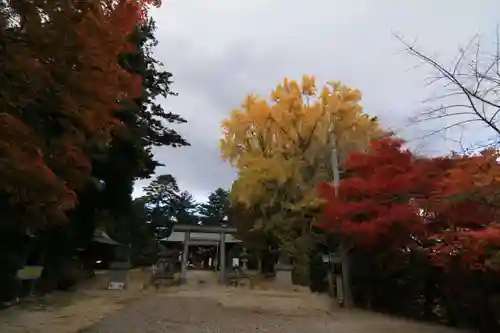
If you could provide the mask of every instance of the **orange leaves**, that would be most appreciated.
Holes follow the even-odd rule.
[[[0,113],[0,180],[3,185],[0,191],[0,206],[3,210],[3,225],[10,221],[13,226],[18,218],[35,226],[42,224],[44,220],[58,222],[64,219],[65,211],[76,203],[75,192],[87,185],[90,177],[93,154],[96,146],[106,147],[113,132],[121,124],[115,117],[115,111],[125,103],[140,95],[142,88],[142,79],[122,68],[119,58],[122,53],[132,51],[135,46],[129,42],[129,37],[135,27],[145,20],[148,7],[155,2],[150,0],[98,0],[78,1],[70,0],[56,1],[20,2],[11,0],[7,1],[1,13],[8,19],[22,18],[7,30],[4,25],[0,31],[0,44],[2,48],[0,66]]]
[[[104,12],[93,10],[88,10],[74,28],[77,37],[79,66],[73,70],[68,71],[68,86],[65,92],[66,101],[76,112],[84,124],[88,124],[88,133],[98,133],[109,134],[107,129],[116,125],[111,113],[118,108],[117,100],[120,96],[137,97],[139,93],[137,81],[140,79],[122,68],[118,62],[118,58],[121,53],[131,49],[132,45],[126,40],[139,21],[138,15],[139,5],[136,1],[120,1],[111,10]]]
[[[478,197],[491,203],[496,200],[496,196],[500,189],[500,165],[497,161],[499,156],[497,151],[491,150],[487,150],[476,156],[470,156],[460,157],[456,159],[456,167],[449,170],[448,176],[446,180],[443,184],[443,191],[452,194],[461,193],[469,195],[471,197]]]
[[[149,6],[160,7],[162,3],[162,0],[137,0],[140,6],[140,12],[142,21],[145,22],[147,19],[147,14],[148,8]]]
[[[156,7],[160,7],[163,1],[159,0],[109,0],[110,4],[110,8],[114,11],[122,14],[120,17],[125,20],[119,21],[119,23],[129,23],[131,22],[135,24],[139,23],[140,24],[147,22],[148,18],[148,11],[151,6]],[[125,27],[131,28],[126,25]]]
[[[469,226],[474,225],[479,226],[491,223],[496,221],[500,218],[498,208],[498,194],[500,189],[499,184],[496,178],[500,173],[500,166],[496,160],[496,155],[489,152],[485,152],[477,156],[457,156],[451,157],[446,173],[441,179],[436,180],[432,194],[427,202],[433,207],[432,209],[439,213],[442,218],[447,218],[447,225],[464,226]]]
[[[3,217],[0,229],[15,223],[19,226],[30,224],[36,219],[36,226],[40,227],[46,224],[59,222],[64,219],[64,211],[72,207],[76,202],[75,193],[66,188],[64,182],[56,176],[50,168],[46,165],[41,151],[37,147],[37,143],[33,138],[33,134],[28,127],[15,118],[4,113],[0,117],[0,167],[0,181],[2,185],[2,194],[8,196],[10,208],[2,211]],[[16,214],[19,210],[23,214]]]

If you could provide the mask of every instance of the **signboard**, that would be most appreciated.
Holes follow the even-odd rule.
[[[33,295],[35,287],[36,280],[37,280],[41,277],[44,267],[42,266],[24,266],[22,269],[18,270],[16,275],[19,280],[24,281],[29,281],[30,287],[29,296]]]
[[[110,265],[110,269],[108,272],[108,290],[122,290],[126,288],[127,281],[128,269],[130,268],[130,264],[127,262],[112,262]]]
[[[200,233],[192,232],[194,233],[190,233],[190,240],[195,240],[216,241],[220,241],[221,238],[219,233]]]
[[[109,281],[108,288],[110,290],[123,290],[125,287],[125,283],[123,282],[119,282],[111,281],[110,283]]]
[[[42,274],[44,266],[24,266],[23,268],[17,271],[17,278],[21,280],[36,280],[40,278]]]
[[[232,266],[235,267],[239,267],[239,258],[232,258]]]

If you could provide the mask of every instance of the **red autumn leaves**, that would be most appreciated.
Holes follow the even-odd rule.
[[[435,265],[446,267],[453,265],[463,265],[469,268],[482,269],[492,266],[492,260],[500,246],[500,229],[495,225],[500,212],[497,197],[500,174],[500,165],[496,162],[497,154],[493,151],[487,151],[478,156],[453,156],[445,158],[418,158],[410,152],[402,149],[403,141],[391,138],[372,142],[370,152],[351,154],[346,166],[347,177],[340,182],[339,195],[335,196],[333,187],[329,184],[320,184],[319,189],[320,195],[325,201],[323,218],[318,226],[330,231],[338,231],[350,238],[356,246],[368,248],[413,249],[424,250]]]
[[[0,193],[4,221],[12,221],[11,226],[29,225],[36,227],[48,222],[55,223],[64,220],[65,214],[76,202],[76,193],[90,183],[93,154],[97,153],[108,144],[112,134],[122,124],[115,118],[115,111],[142,93],[142,78],[127,71],[120,62],[120,55],[135,48],[129,38],[135,27],[146,20],[146,9],[154,0],[132,0],[46,1],[30,2],[9,0],[0,9],[0,44],[4,46],[0,63],[0,81],[2,96],[0,104],[0,179],[4,188]]]

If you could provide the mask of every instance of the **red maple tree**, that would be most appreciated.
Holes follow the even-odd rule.
[[[359,244],[366,246],[372,246],[384,242],[399,246],[407,243],[416,235],[420,235],[426,231],[417,206],[412,204],[413,200],[422,196],[422,192],[425,188],[425,182],[420,179],[420,166],[410,152],[402,149],[403,140],[389,138],[372,142],[369,153],[355,153],[350,156],[346,165],[347,177],[340,182],[339,195],[335,196],[333,185],[325,183],[320,184],[319,191],[322,198],[326,200],[323,219],[319,226],[331,230],[337,230],[352,237]]]
[[[426,252],[433,263],[438,266],[449,267],[457,264],[468,269],[484,269],[492,266],[492,259],[500,249],[500,229],[496,223],[499,216],[498,195],[500,175],[500,168],[495,151],[486,151],[477,156],[453,156],[441,158],[417,158],[408,151],[402,149],[403,141],[397,139],[389,138],[373,142],[369,152],[352,154],[347,162],[346,169],[348,176],[340,182],[339,192],[337,197],[331,184],[324,183],[319,186],[320,195],[325,201],[323,218],[319,226],[331,231],[339,232],[350,237],[357,246],[365,247],[380,246],[387,248],[417,248]]]
[[[120,55],[134,47],[129,37],[135,27],[147,20],[147,10],[150,5],[160,5],[157,1],[151,0],[25,1],[8,0],[0,9],[0,43],[2,47],[0,66],[0,87],[3,97],[0,101],[0,179],[3,185],[0,191],[0,205],[4,213],[2,227],[9,221],[14,226],[25,222],[34,226],[43,226],[45,221],[54,223],[64,219],[64,212],[76,204],[76,191],[84,187],[89,182],[93,153],[106,146],[117,127],[122,126],[115,116],[115,111],[140,94],[142,83],[140,77],[125,70],[120,62]]]
[[[491,265],[491,258],[500,248],[500,229],[497,223],[500,212],[498,202],[500,166],[497,161],[497,153],[491,150],[487,150],[475,156],[453,156],[449,158],[452,162],[444,177],[436,181],[433,190],[428,197],[420,202],[428,213],[429,219],[428,230],[429,238],[435,240],[434,244],[428,248],[429,255],[435,264],[445,267],[456,264],[475,269],[484,269]]]

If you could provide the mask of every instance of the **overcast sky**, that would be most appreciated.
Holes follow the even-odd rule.
[[[365,111],[380,117],[384,123],[399,131],[407,139],[418,137],[422,128],[404,127],[409,116],[422,107],[422,102],[431,92],[423,86],[431,71],[425,67],[414,68],[420,62],[401,51],[404,47],[392,34],[397,33],[412,43],[417,38],[416,46],[450,65],[460,46],[466,44],[476,33],[491,42],[500,19],[500,0],[341,0],[163,0],[162,7],[151,12],[158,25],[156,56],[174,76],[173,89],[180,94],[165,102],[166,107],[186,118],[189,123],[176,127],[193,146],[184,148],[160,148],[155,151],[159,160],[166,165],[156,173],[170,173],[176,177],[182,190],[188,190],[199,200],[204,200],[211,191],[218,187],[230,188],[236,172],[219,158],[220,121],[243,101],[244,95],[250,92],[266,94],[285,77],[300,79],[303,73],[315,75],[321,84],[328,80],[339,80],[362,91]],[[429,154],[449,150],[450,143],[439,137],[416,145]],[[134,195],[141,195],[141,188],[149,181],[138,181]]]

